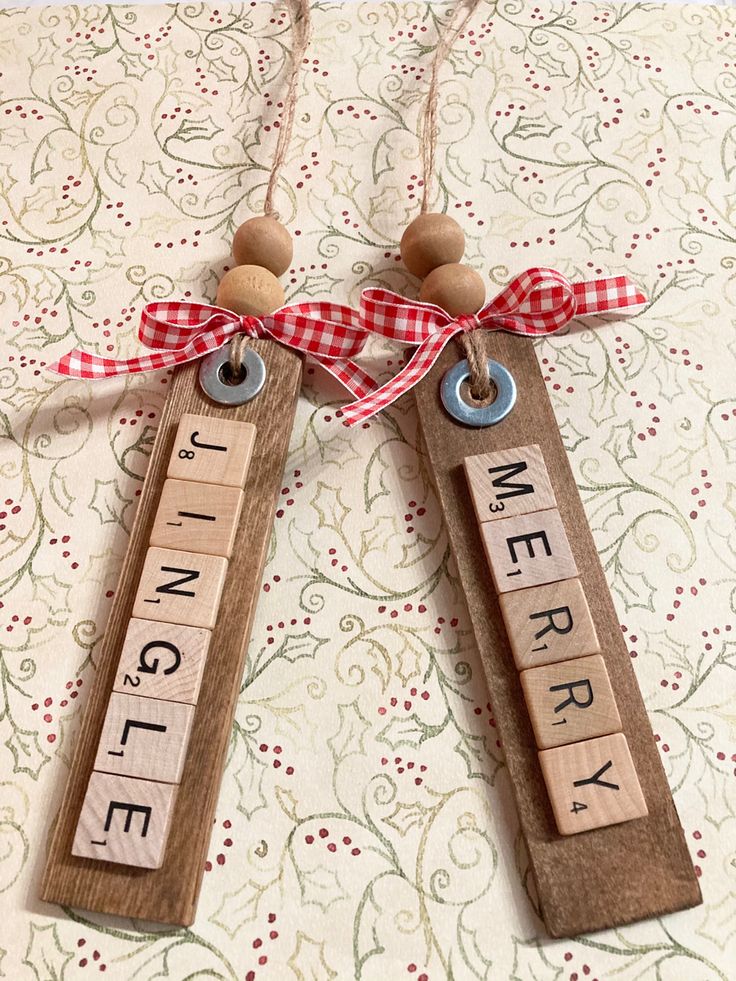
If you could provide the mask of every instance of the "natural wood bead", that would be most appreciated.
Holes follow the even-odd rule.
[[[434,269],[442,265],[459,262],[464,253],[465,237],[462,229],[458,223],[448,215],[439,213],[424,213],[411,222],[402,235],[400,246],[401,257],[406,268],[417,277],[424,278]]]
[[[216,299],[217,305],[241,315],[260,316],[271,313],[285,304],[284,290],[272,272],[258,265],[239,265],[227,272],[219,284]]]
[[[440,266],[432,271],[423,282],[419,294],[419,299],[424,302],[432,303],[440,307],[453,317],[477,312],[483,304],[485,297],[485,286],[481,276],[470,267],[457,263],[453,263]]]
[[[258,265],[267,269],[277,277],[283,274],[290,267],[293,256],[293,245],[291,237],[286,227],[272,217],[261,216],[250,219],[240,225],[235,234],[232,249],[235,260],[238,265]]]

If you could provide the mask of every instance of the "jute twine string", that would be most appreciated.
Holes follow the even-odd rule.
[[[279,216],[273,205],[273,200],[291,139],[298,96],[298,85],[305,55],[310,41],[312,27],[309,0],[289,0],[288,7],[290,16],[293,45],[291,70],[276,144],[270,170],[263,210],[264,216],[278,220]],[[236,334],[230,343],[229,366],[229,378],[234,384],[242,381],[244,374],[242,366],[242,357],[249,338],[244,334]]]
[[[447,59],[457,37],[463,31],[481,0],[463,0],[456,7],[440,34],[431,65],[429,87],[420,123],[420,141],[423,177],[423,189],[420,210],[421,215],[428,211],[436,169],[436,155],[439,132],[438,114],[439,94],[439,71]],[[485,332],[480,329],[461,334],[460,340],[469,366],[470,376],[469,386],[471,397],[480,402],[490,400],[494,390],[487,367]]]

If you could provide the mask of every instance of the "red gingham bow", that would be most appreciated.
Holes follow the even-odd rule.
[[[239,315],[219,307],[188,301],[150,302],[143,310],[138,334],[140,341],[155,353],[126,360],[115,360],[75,349],[50,366],[50,370],[69,376],[92,379],[159,369],[194,360],[223,346],[231,336],[243,332],[254,338],[269,338],[310,355],[358,399],[366,397],[375,387],[373,379],[351,360],[362,348],[368,335],[360,325],[357,312],[348,307],[328,302],[308,302],[286,307],[260,318]]]
[[[379,288],[368,288],[361,296],[360,323],[367,330],[418,348],[408,363],[388,382],[342,410],[349,425],[354,425],[367,419],[388,406],[410,389],[426,375],[450,339],[458,333],[477,329],[500,330],[531,336],[550,334],[564,327],[573,317],[625,308],[646,302],[646,298],[625,275],[573,284],[553,268],[530,268],[517,276],[493,299],[476,314],[452,317],[438,306],[408,300],[395,293]]]

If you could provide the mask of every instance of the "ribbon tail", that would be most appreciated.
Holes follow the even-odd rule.
[[[390,405],[414,386],[427,374],[451,338],[462,329],[454,322],[430,337],[421,344],[405,367],[387,382],[357,401],[343,408],[343,415],[350,427],[363,422]]]
[[[158,352],[153,354],[125,360],[117,360],[98,356],[80,349],[73,349],[57,361],[48,366],[48,370],[64,376],[87,379],[95,379],[162,369],[193,359],[196,355],[187,355],[184,349],[177,352]]]
[[[310,356],[356,398],[360,401],[370,395],[377,387],[375,380],[354,361],[347,359],[334,360],[312,355]]]
[[[231,335],[238,332],[239,326],[238,322],[230,322],[219,325],[211,331],[197,335],[181,348],[154,352],[150,354],[124,360],[118,360],[107,358],[78,349],[74,349],[49,366],[49,370],[68,377],[96,379],[163,369],[195,360],[223,346]]]
[[[629,278],[624,275],[573,284],[575,303],[575,316],[582,316],[597,313],[601,313],[643,304],[647,302],[647,298]]]

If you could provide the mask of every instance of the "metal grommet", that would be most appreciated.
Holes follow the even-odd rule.
[[[200,385],[207,396],[214,401],[221,404],[235,406],[244,404],[256,397],[262,389],[266,379],[266,368],[263,360],[257,352],[248,346],[244,348],[241,358],[241,363],[245,374],[243,380],[235,384],[229,384],[226,380],[225,371],[230,359],[230,343],[208,355],[200,363],[199,378]]]
[[[512,374],[500,363],[488,359],[488,369],[490,378],[496,388],[496,398],[490,404],[483,406],[474,406],[465,401],[461,392],[462,385],[469,380],[470,374],[468,360],[461,360],[446,372],[443,378],[440,391],[442,402],[446,410],[455,420],[469,426],[480,428],[497,424],[507,416],[515,405],[516,397],[516,387]]]

